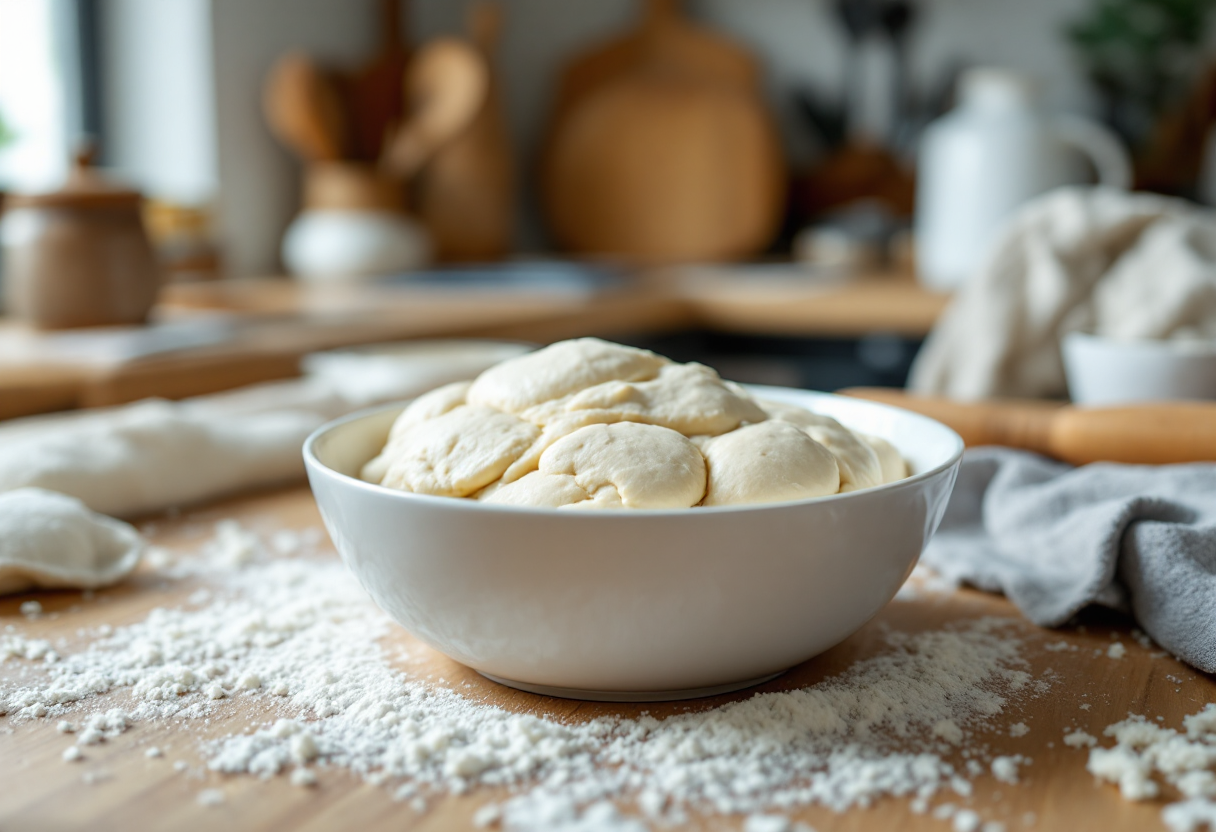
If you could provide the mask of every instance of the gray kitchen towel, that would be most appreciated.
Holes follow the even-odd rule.
[[[1162,647],[1202,671],[1216,673],[1216,463],[1146,466],[1101,463],[1075,468],[1027,452],[993,447],[968,450],[942,524],[921,561],[944,577],[1005,594],[1036,624],[1049,627],[1061,624],[1093,602],[1132,613],[1145,631]]]

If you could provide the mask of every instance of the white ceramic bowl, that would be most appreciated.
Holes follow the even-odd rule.
[[[964,443],[951,429],[923,416],[871,402],[780,388],[754,387],[757,395],[803,405],[893,442],[911,463],[913,477],[881,487],[819,499],[767,505],[676,510],[583,512],[494,505],[397,491],[358,480],[358,470],[380,449],[402,404],[358,413],[323,426],[307,440],[303,453],[322,517],[341,556],[375,601],[410,632],[437,650],[495,680],[529,691],[576,698],[644,701],[710,695],[760,682],[826,650],[855,632],[896,594],[940,521],[957,472]]]
[[[1070,396],[1076,404],[1097,406],[1149,401],[1216,399],[1216,342],[1177,340],[1123,340],[1073,332],[1063,339],[1062,352]]]

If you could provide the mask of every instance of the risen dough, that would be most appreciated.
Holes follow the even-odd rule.
[[[380,454],[365,465],[361,472],[361,478],[367,481],[378,483],[382,482],[394,455],[392,451],[392,445],[409,427],[442,415],[465,403],[467,392],[473,382],[461,381],[442,386],[420,396],[404,409],[394,422],[389,432],[387,444]]]
[[[557,441],[541,455],[538,470],[513,483],[502,486],[487,498],[485,502],[566,507],[654,509],[688,508],[700,502],[705,494],[706,470],[704,456],[687,438],[667,428],[628,422],[583,427]]]
[[[532,353],[508,360],[482,373],[468,391],[468,403],[492,407],[512,414],[520,414],[529,408],[562,398],[592,386],[615,380],[643,380],[655,377],[661,367],[669,363],[667,359],[650,352],[591,338],[584,338],[557,343]]]
[[[464,497],[494,482],[540,436],[539,428],[515,416],[485,407],[462,405],[434,418],[412,425],[393,441],[386,450],[390,460],[382,485],[407,491],[443,496]]]
[[[802,430],[788,422],[774,420],[746,426],[699,443],[707,461],[708,483],[703,506],[791,501],[834,494],[840,489],[840,475],[836,458],[827,448],[812,439]]]
[[[472,381],[461,381],[442,386],[418,397],[405,408],[395,421],[389,433],[390,441],[400,436],[411,426],[440,416],[466,403],[468,390],[472,386]]]
[[[740,396],[726,386],[715,371],[703,365],[692,363],[665,365],[654,379],[640,382],[618,381],[608,382],[585,390],[571,397],[562,408],[567,414],[602,411],[620,413],[622,420],[635,421],[666,427],[686,435],[718,435],[736,429],[742,422],[760,422],[766,418],[765,412],[751,399]]]
[[[849,491],[880,485],[884,482],[880,461],[874,449],[833,418],[811,412],[799,406],[765,400],[760,403],[770,418],[788,422],[804,430],[811,438],[828,448],[836,456],[840,469],[841,491]]]
[[[907,463],[893,445],[883,438],[863,433],[856,434],[874,450],[879,460],[884,484],[894,482],[906,478],[909,474]]]
[[[669,364],[662,367],[654,380],[639,382],[608,382],[555,401],[528,408],[520,416],[543,427],[541,437],[503,476],[504,482],[511,482],[536,469],[542,453],[559,439],[585,426],[630,421],[667,427],[685,435],[718,435],[734,429],[742,423],[763,421],[765,413],[749,396],[741,395],[711,369],[699,364]]]

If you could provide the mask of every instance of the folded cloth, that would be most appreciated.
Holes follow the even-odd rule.
[[[928,338],[912,369],[909,386],[918,392],[968,400],[989,397],[1063,397],[1067,391],[1059,345],[1064,334],[1080,331],[1123,339],[1156,339],[1182,337],[1216,338],[1216,212],[1176,199],[1110,189],[1074,187],[1057,190],[1035,200],[1015,214],[984,264],[962,289]]]
[[[250,386],[236,391],[174,402],[151,400],[114,408],[0,423],[0,492],[25,487],[48,489],[77,498],[95,512],[128,517],[209,500],[229,493],[299,480],[305,475],[300,447],[308,435],[325,421],[370,405],[412,397],[444,383],[471,378],[498,361],[527,350],[528,346],[501,342],[454,341],[403,347],[396,355],[329,354],[308,363],[313,371],[305,379]]]
[[[1101,463],[1075,468],[1022,451],[991,447],[968,450],[943,521],[921,562],[946,577],[1005,594],[1036,624],[1049,627],[1061,624],[1093,602],[1133,613],[1140,626],[1163,648],[1205,672],[1216,672],[1216,464],[1141,466]]]

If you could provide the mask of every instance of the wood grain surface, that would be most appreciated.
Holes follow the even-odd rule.
[[[1035,677],[1052,679],[1046,695],[1008,705],[991,732],[975,737],[995,753],[1030,756],[1018,785],[1003,784],[986,775],[977,778],[971,799],[942,794],[936,801],[971,807],[986,820],[1002,821],[1009,832],[1024,830],[1161,830],[1160,802],[1126,803],[1112,786],[1097,784],[1084,768],[1088,752],[1064,746],[1062,736],[1078,727],[1100,737],[1103,728],[1132,712],[1161,717],[1172,728],[1216,696],[1213,680],[1131,639],[1127,621],[1090,615],[1082,624],[1047,632],[1025,622],[1005,599],[965,590],[942,593],[922,591],[910,600],[894,600],[875,620],[841,645],[756,690],[784,690],[816,683],[881,650],[886,630],[915,633],[982,616],[1010,617]],[[392,789],[367,785],[344,772],[321,767],[317,789],[293,788],[283,776],[268,781],[206,772],[198,752],[201,740],[246,730],[276,717],[265,697],[226,700],[207,726],[141,723],[113,741],[87,748],[87,760],[69,765],[60,758],[71,739],[55,732],[56,718],[13,724],[0,717],[0,829],[7,830],[312,830],[432,830],[469,828],[476,808],[503,795],[499,790],[476,790],[459,797],[431,797],[423,814],[389,798]],[[0,599],[0,624],[32,636],[66,640],[64,651],[79,645],[77,629],[141,621],[153,607],[180,604],[199,586],[195,580],[166,581],[145,567],[132,580],[85,600],[76,591],[32,594]],[[501,687],[419,645],[402,630],[388,639],[413,657],[400,665],[404,671],[460,687],[467,696],[514,710],[578,722],[603,714],[635,715],[644,709],[659,717],[713,706],[750,695],[751,691],[687,703],[632,705],[586,703],[536,696]],[[232,517],[261,532],[321,525],[308,490],[295,488],[232,501],[170,519],[155,518],[142,526],[153,542],[186,554],[198,549],[217,519]],[[794,814],[818,830],[949,830],[950,823],[911,813],[905,799],[884,799],[871,807],[838,814],[817,807]],[[741,829],[741,817],[693,816],[688,829],[726,830]],[[226,802],[213,808],[200,805],[196,796],[205,788],[222,789]],[[40,600],[47,615],[31,621],[18,612],[21,602],[34,599]],[[1126,657],[1112,660],[1105,652],[1115,637],[1127,646]],[[0,662],[0,678],[14,678],[20,662]],[[1024,721],[1030,733],[1017,739],[1008,735],[1008,725]],[[95,703],[98,708],[121,706],[122,698],[110,695]],[[154,744],[166,751],[162,759],[147,759],[143,751]],[[1065,652],[1044,649],[1062,640],[1078,649]],[[173,770],[175,760],[190,764],[186,773]],[[86,775],[100,781],[86,786]]]

